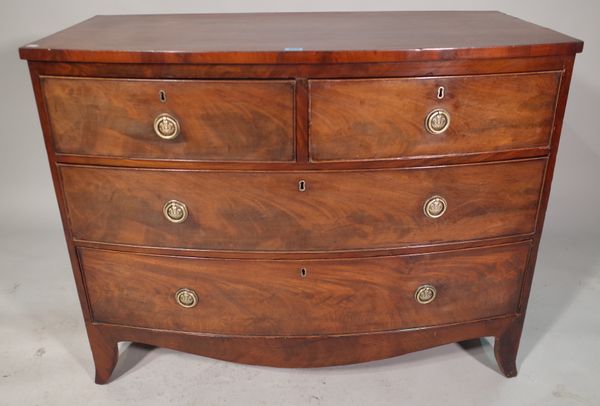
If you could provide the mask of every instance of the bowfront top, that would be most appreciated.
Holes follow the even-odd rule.
[[[570,54],[582,51],[584,42],[549,29],[494,11],[442,11],[434,12],[412,11],[393,12],[278,13],[242,14],[129,15],[98,16],[20,48],[20,55],[22,59],[47,61],[117,63],[201,63],[220,64],[239,63],[248,64],[366,62],[384,62],[430,60],[544,56]]]

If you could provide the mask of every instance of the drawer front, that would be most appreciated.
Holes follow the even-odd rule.
[[[317,251],[395,248],[408,245],[449,242],[529,233],[533,232],[546,159],[539,159],[501,163],[390,170],[307,172],[226,172],[105,168],[64,165],[60,167],[68,213],[74,239],[148,246],[215,250],[264,251]],[[164,215],[165,204],[173,200],[184,203],[188,215],[183,222],[174,223]],[[436,195],[445,200],[447,209],[440,218],[430,218],[424,214],[424,204]],[[172,212],[176,221],[183,212],[181,208]],[[304,181],[305,192],[299,190]]]
[[[310,80],[310,156],[313,161],[392,159],[406,157],[488,152],[549,145],[561,72],[528,74],[396,79],[336,80]],[[426,117],[436,109],[444,109],[450,117],[448,129],[438,134],[431,134],[426,128]]]
[[[49,115],[54,143],[57,153],[147,159],[163,159],[211,161],[292,161],[295,155],[294,118],[294,81],[210,81],[94,79],[43,77],[42,88]],[[164,113],[175,119],[179,127],[179,133],[173,139],[167,123],[159,120],[155,131],[155,120]]]
[[[79,249],[94,320],[103,322],[161,329],[212,333],[266,335],[300,335],[353,333],[417,327],[467,321],[516,312],[529,243],[430,254],[362,259],[289,261],[247,261],[153,256],[88,249]],[[415,297],[417,290],[427,284],[435,289],[434,300],[426,304],[418,303]],[[181,302],[187,306],[195,304],[189,295],[195,295],[196,304],[192,307],[182,307],[175,299],[180,289],[188,289]],[[306,270],[305,276],[301,276],[301,268]],[[422,300],[430,296],[421,295]]]

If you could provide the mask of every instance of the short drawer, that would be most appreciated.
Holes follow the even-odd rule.
[[[58,153],[122,158],[215,161],[293,161],[295,156],[294,117],[294,81],[265,81],[137,80],[118,79],[42,77],[42,89],[50,121],[54,146]]]
[[[88,295],[95,321],[159,329],[226,334],[273,335],[305,335],[354,333],[418,327],[482,319],[516,312],[529,243],[439,253],[362,259],[301,260],[230,260],[156,256],[88,249],[79,250]]]
[[[320,251],[377,249],[488,238],[533,233],[546,158],[530,160],[440,167],[381,170],[302,172],[257,172],[168,170],[108,168],[61,165],[60,170],[72,233],[75,239],[131,245],[211,250],[254,251]]]
[[[394,79],[334,80],[310,80],[310,156],[313,161],[340,161],[390,159],[408,157],[481,153],[535,147],[549,146],[561,72],[545,73]]]

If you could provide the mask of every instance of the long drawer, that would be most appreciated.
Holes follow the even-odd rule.
[[[124,158],[214,161],[293,161],[295,154],[294,117],[294,81],[280,80],[247,81],[241,80],[217,81],[187,80],[147,80],[43,77],[41,81],[55,147],[58,153]]]
[[[61,165],[60,170],[69,219],[75,239],[119,244],[210,250],[256,251],[329,251],[375,249],[479,239],[533,233],[546,158],[512,162],[388,170],[301,172],[256,172],[131,169]]]
[[[353,333],[408,328],[481,319],[516,312],[529,246],[528,242],[502,246],[427,254],[375,258],[295,261],[289,260],[225,260],[145,255],[81,248],[79,252],[94,321],[160,329],[211,333],[265,335],[303,335]]]
[[[556,71],[544,73],[395,79],[310,80],[310,153],[312,161],[361,160],[389,159],[416,156],[468,154],[536,147],[548,147],[552,129],[561,73]]]

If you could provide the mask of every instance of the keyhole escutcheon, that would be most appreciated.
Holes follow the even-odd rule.
[[[437,98],[439,99],[443,99],[445,96],[445,88],[444,86],[440,86],[437,91]]]
[[[306,181],[304,180],[299,180],[298,185],[298,190],[301,192],[305,192],[306,190]]]

